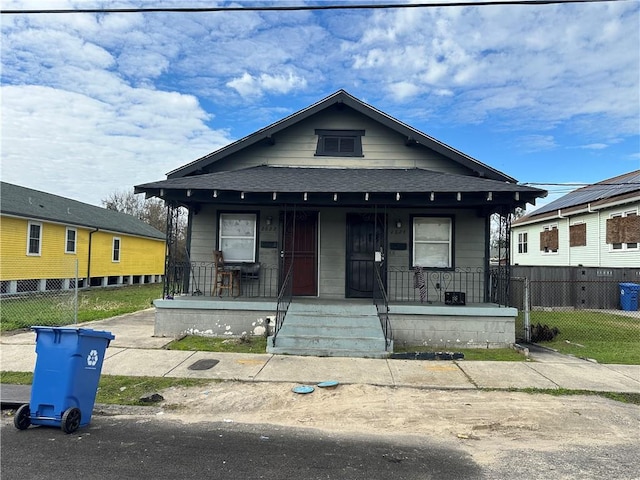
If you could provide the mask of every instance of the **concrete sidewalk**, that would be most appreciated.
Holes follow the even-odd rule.
[[[332,380],[345,384],[366,384],[383,386],[446,389],[521,389],[528,388],[585,390],[630,393],[640,393],[640,365],[602,365],[534,347],[531,351],[531,360],[526,362],[446,361],[288,356],[265,354],[236,354],[232,353],[175,351],[163,349],[173,339],[153,337],[154,311],[147,310],[106,320],[82,324],[83,328],[109,331],[116,336],[106,351],[102,374],[109,375],[147,376],[213,379],[255,382],[286,382],[309,384]],[[0,336],[0,370],[33,372],[36,360],[34,331]],[[0,396],[5,397],[11,393],[11,387],[3,386]]]

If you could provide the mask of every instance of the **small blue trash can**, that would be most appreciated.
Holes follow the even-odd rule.
[[[65,433],[71,433],[90,422],[92,414],[106,349],[115,336],[109,332],[82,328],[33,326],[32,330],[36,332],[36,350],[37,356],[31,392],[30,404],[21,406],[14,417],[14,423],[17,429],[26,429],[30,424],[60,427]]]
[[[632,283],[619,283],[620,291],[620,309],[626,311],[638,311],[638,293],[640,290],[640,285]]]

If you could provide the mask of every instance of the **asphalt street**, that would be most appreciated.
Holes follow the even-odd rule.
[[[1,427],[1,479],[6,480],[42,480],[78,478],[85,480],[125,479],[210,479],[241,480],[258,479],[291,480],[295,479],[372,480],[429,480],[433,479],[478,480],[524,479],[529,480],[563,479],[598,480],[604,478],[639,479],[640,451],[639,445],[609,446],[569,446],[556,444],[550,449],[531,449],[524,443],[517,448],[511,447],[492,461],[476,461],[477,450],[423,436],[401,436],[390,434],[374,437],[346,435],[324,431],[260,424],[212,423],[183,423],[152,415],[140,416],[119,415],[94,417],[89,426],[69,435],[54,427],[31,427],[23,431],[15,429],[8,410],[3,412]]]
[[[366,480],[411,479],[482,479],[481,470],[465,451],[422,440],[357,438],[269,425],[249,425],[210,423],[185,424],[156,417],[96,417],[88,427],[69,435],[54,427],[33,427],[21,431],[14,428],[10,417],[3,416],[2,423],[1,475],[3,480],[97,479],[210,479],[241,480],[266,478],[279,480],[308,479],[361,479]]]

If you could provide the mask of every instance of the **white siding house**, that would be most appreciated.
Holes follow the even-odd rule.
[[[638,267],[640,263],[640,169],[629,173],[578,189],[519,219],[513,223],[511,233],[511,264],[527,266],[575,266],[611,268]]]

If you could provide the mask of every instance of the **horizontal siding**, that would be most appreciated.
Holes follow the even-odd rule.
[[[568,265],[574,266],[596,267],[600,265],[599,260],[599,245],[602,241],[599,232],[599,215],[596,213],[588,213],[572,217],[567,223],[567,228],[574,224],[585,223],[587,238],[586,245],[582,246],[577,246],[571,247],[569,244],[569,234],[567,234],[567,242],[566,246],[569,252],[569,258]]]
[[[470,174],[469,170],[430,149],[417,145],[409,147],[405,145],[406,138],[394,131],[350,109],[346,109],[339,115],[332,111],[325,111],[311,118],[294,125],[280,132],[273,137],[275,144],[269,145],[262,143],[248,148],[219,162],[212,166],[213,171],[245,168],[262,165],[317,167],[380,168],[423,168],[441,172],[460,174]],[[315,156],[317,141],[316,129],[349,129],[366,130],[362,139],[364,157],[343,157]]]
[[[40,256],[27,255],[27,236],[28,220],[8,217],[2,217],[0,233],[2,253],[1,280],[8,280],[73,278],[76,273],[76,261],[79,278],[85,278],[89,272],[91,276],[149,275],[162,275],[164,271],[165,242],[163,241],[102,232],[96,232],[91,235],[92,230],[76,228],[76,254],[65,253],[66,237],[66,225],[42,222],[42,247]],[[119,263],[111,262],[112,254],[112,240],[115,235],[121,237],[121,259]],[[88,271],[88,258],[90,237],[92,259],[91,272]]]
[[[534,224],[513,227],[511,238],[511,257],[513,265],[548,266],[571,266],[624,268],[628,267],[633,268],[640,265],[640,250],[614,251],[606,242],[606,222],[612,213],[618,213],[635,209],[640,210],[640,204],[636,202],[614,208],[582,213],[566,218],[545,221]],[[539,238],[543,225],[557,222],[559,230],[559,251],[557,255],[552,254],[546,255],[539,251]],[[569,226],[581,222],[586,223],[587,239],[587,246],[569,247]],[[519,254],[517,250],[518,246],[518,235],[522,232],[528,232],[528,254]]]
[[[198,214],[193,216],[191,228],[190,260],[196,262],[213,262],[213,252],[216,248],[217,227],[216,220],[216,209],[209,205],[203,205]]]
[[[600,253],[602,260],[603,266],[618,267],[624,267],[637,268],[640,264],[640,250],[614,251],[610,245],[606,244],[606,221],[610,218],[611,214],[616,214],[635,210],[640,215],[640,202],[633,203],[600,211],[600,233],[602,241],[600,248]]]
[[[320,248],[319,293],[323,298],[344,298],[345,294],[346,244],[346,210],[322,210],[320,214]]]
[[[41,256],[27,255],[28,220],[9,217],[2,217],[0,228],[1,248],[1,260],[2,266],[0,275],[2,280],[49,279],[74,277],[76,272],[76,262],[78,262],[78,269],[81,273],[87,262],[87,251],[86,239],[89,231],[77,228],[76,254],[65,253],[66,226],[44,222],[37,222],[42,225],[41,234]]]
[[[512,263],[526,265],[562,265],[567,264],[569,260],[568,251],[568,220],[560,219],[539,224],[512,228],[511,243]],[[543,225],[558,224],[558,241],[559,247],[557,253],[550,253],[546,254],[540,250],[540,235],[543,230]],[[526,254],[518,254],[518,234],[525,231],[528,235],[528,250]]]
[[[319,294],[325,298],[344,298],[345,290],[346,248],[346,216],[348,212],[357,212],[366,210],[332,208],[319,210]],[[458,210],[455,215],[455,267],[475,269],[485,267],[485,219],[477,216],[474,210]],[[386,264],[389,270],[408,272],[410,266],[410,251],[411,227],[409,223],[410,215],[448,215],[449,211],[439,210],[387,210],[387,253]],[[205,205],[197,215],[193,217],[191,239],[191,260],[197,262],[212,262],[216,241],[216,232],[217,212],[215,208]],[[280,230],[278,226],[279,211],[276,207],[260,211],[261,222],[258,241],[270,241],[279,242]],[[258,258],[263,267],[277,267],[279,263],[279,249],[259,248]],[[406,243],[407,250],[392,250],[388,248],[388,243]],[[273,220],[272,226],[267,226],[265,220],[270,215]],[[225,206],[224,211],[243,210]],[[401,228],[396,227],[397,219],[403,223]],[[365,212],[372,213],[371,208]]]
[[[90,273],[91,277],[102,277],[111,276],[164,274],[165,242],[156,240],[109,233],[98,231],[93,236],[91,246],[92,250],[91,255],[92,259]],[[120,262],[112,262],[113,237],[120,237]]]

